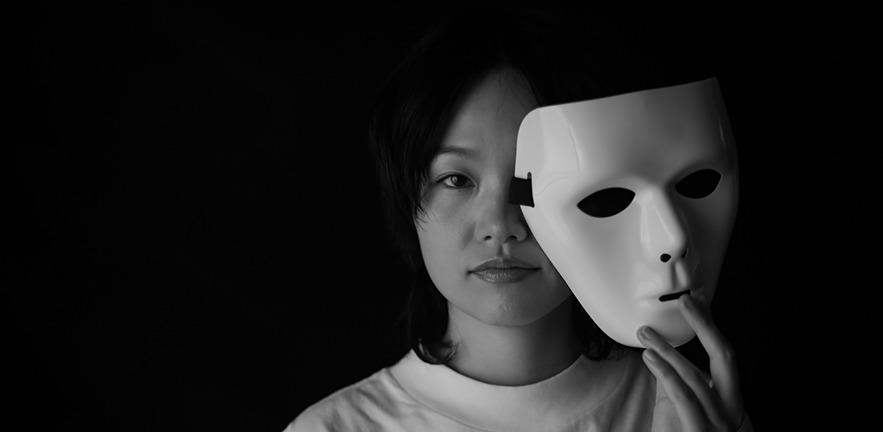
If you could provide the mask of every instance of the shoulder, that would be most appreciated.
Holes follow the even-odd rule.
[[[413,403],[412,399],[404,392],[392,376],[388,368],[384,368],[368,377],[333,393],[307,408],[290,423],[284,432],[319,431],[376,430],[383,430],[387,421],[396,419],[402,410]]]

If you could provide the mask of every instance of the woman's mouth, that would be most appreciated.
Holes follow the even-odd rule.
[[[500,284],[511,283],[520,281],[528,277],[540,269],[536,268],[531,268],[533,269],[514,267],[510,267],[508,268],[490,268],[478,271],[473,271],[472,274],[484,281],[489,283]]]
[[[519,259],[512,257],[507,256],[503,257],[496,257],[484,262],[469,272],[487,283],[500,284],[511,283],[520,281],[528,277],[539,270],[540,268]]]

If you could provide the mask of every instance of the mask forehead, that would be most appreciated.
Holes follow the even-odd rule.
[[[707,82],[640,92],[561,107],[563,115],[568,118],[580,168],[580,176],[589,181],[601,181],[628,173],[637,173],[650,180],[663,181],[685,169],[704,163],[719,163],[725,161],[726,147],[715,99]]]
[[[578,175],[583,183],[602,184],[625,177],[638,176],[652,182],[665,182],[684,171],[703,165],[715,166],[719,169],[729,169],[734,148],[716,78],[694,83],[536,109],[526,116],[519,131],[516,176],[524,179],[529,171],[533,179],[534,194],[539,194],[552,181]]]

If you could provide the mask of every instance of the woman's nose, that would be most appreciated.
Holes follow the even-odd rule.
[[[484,198],[482,205],[477,207],[475,236],[477,240],[484,242],[492,241],[501,244],[511,241],[522,241],[527,239],[529,231],[520,206],[510,203],[508,199],[508,190],[502,189]]]

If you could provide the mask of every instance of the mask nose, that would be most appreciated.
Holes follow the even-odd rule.
[[[673,204],[671,199],[662,191],[656,191],[646,198],[642,220],[641,238],[646,253],[661,263],[669,263],[675,258],[683,259],[687,257],[688,251],[688,243],[687,232],[681,216]]]
[[[666,263],[671,260],[672,256],[668,253],[664,253],[660,256],[660,260],[664,263]],[[682,259],[686,258],[687,254],[688,248],[685,247],[680,257]]]

